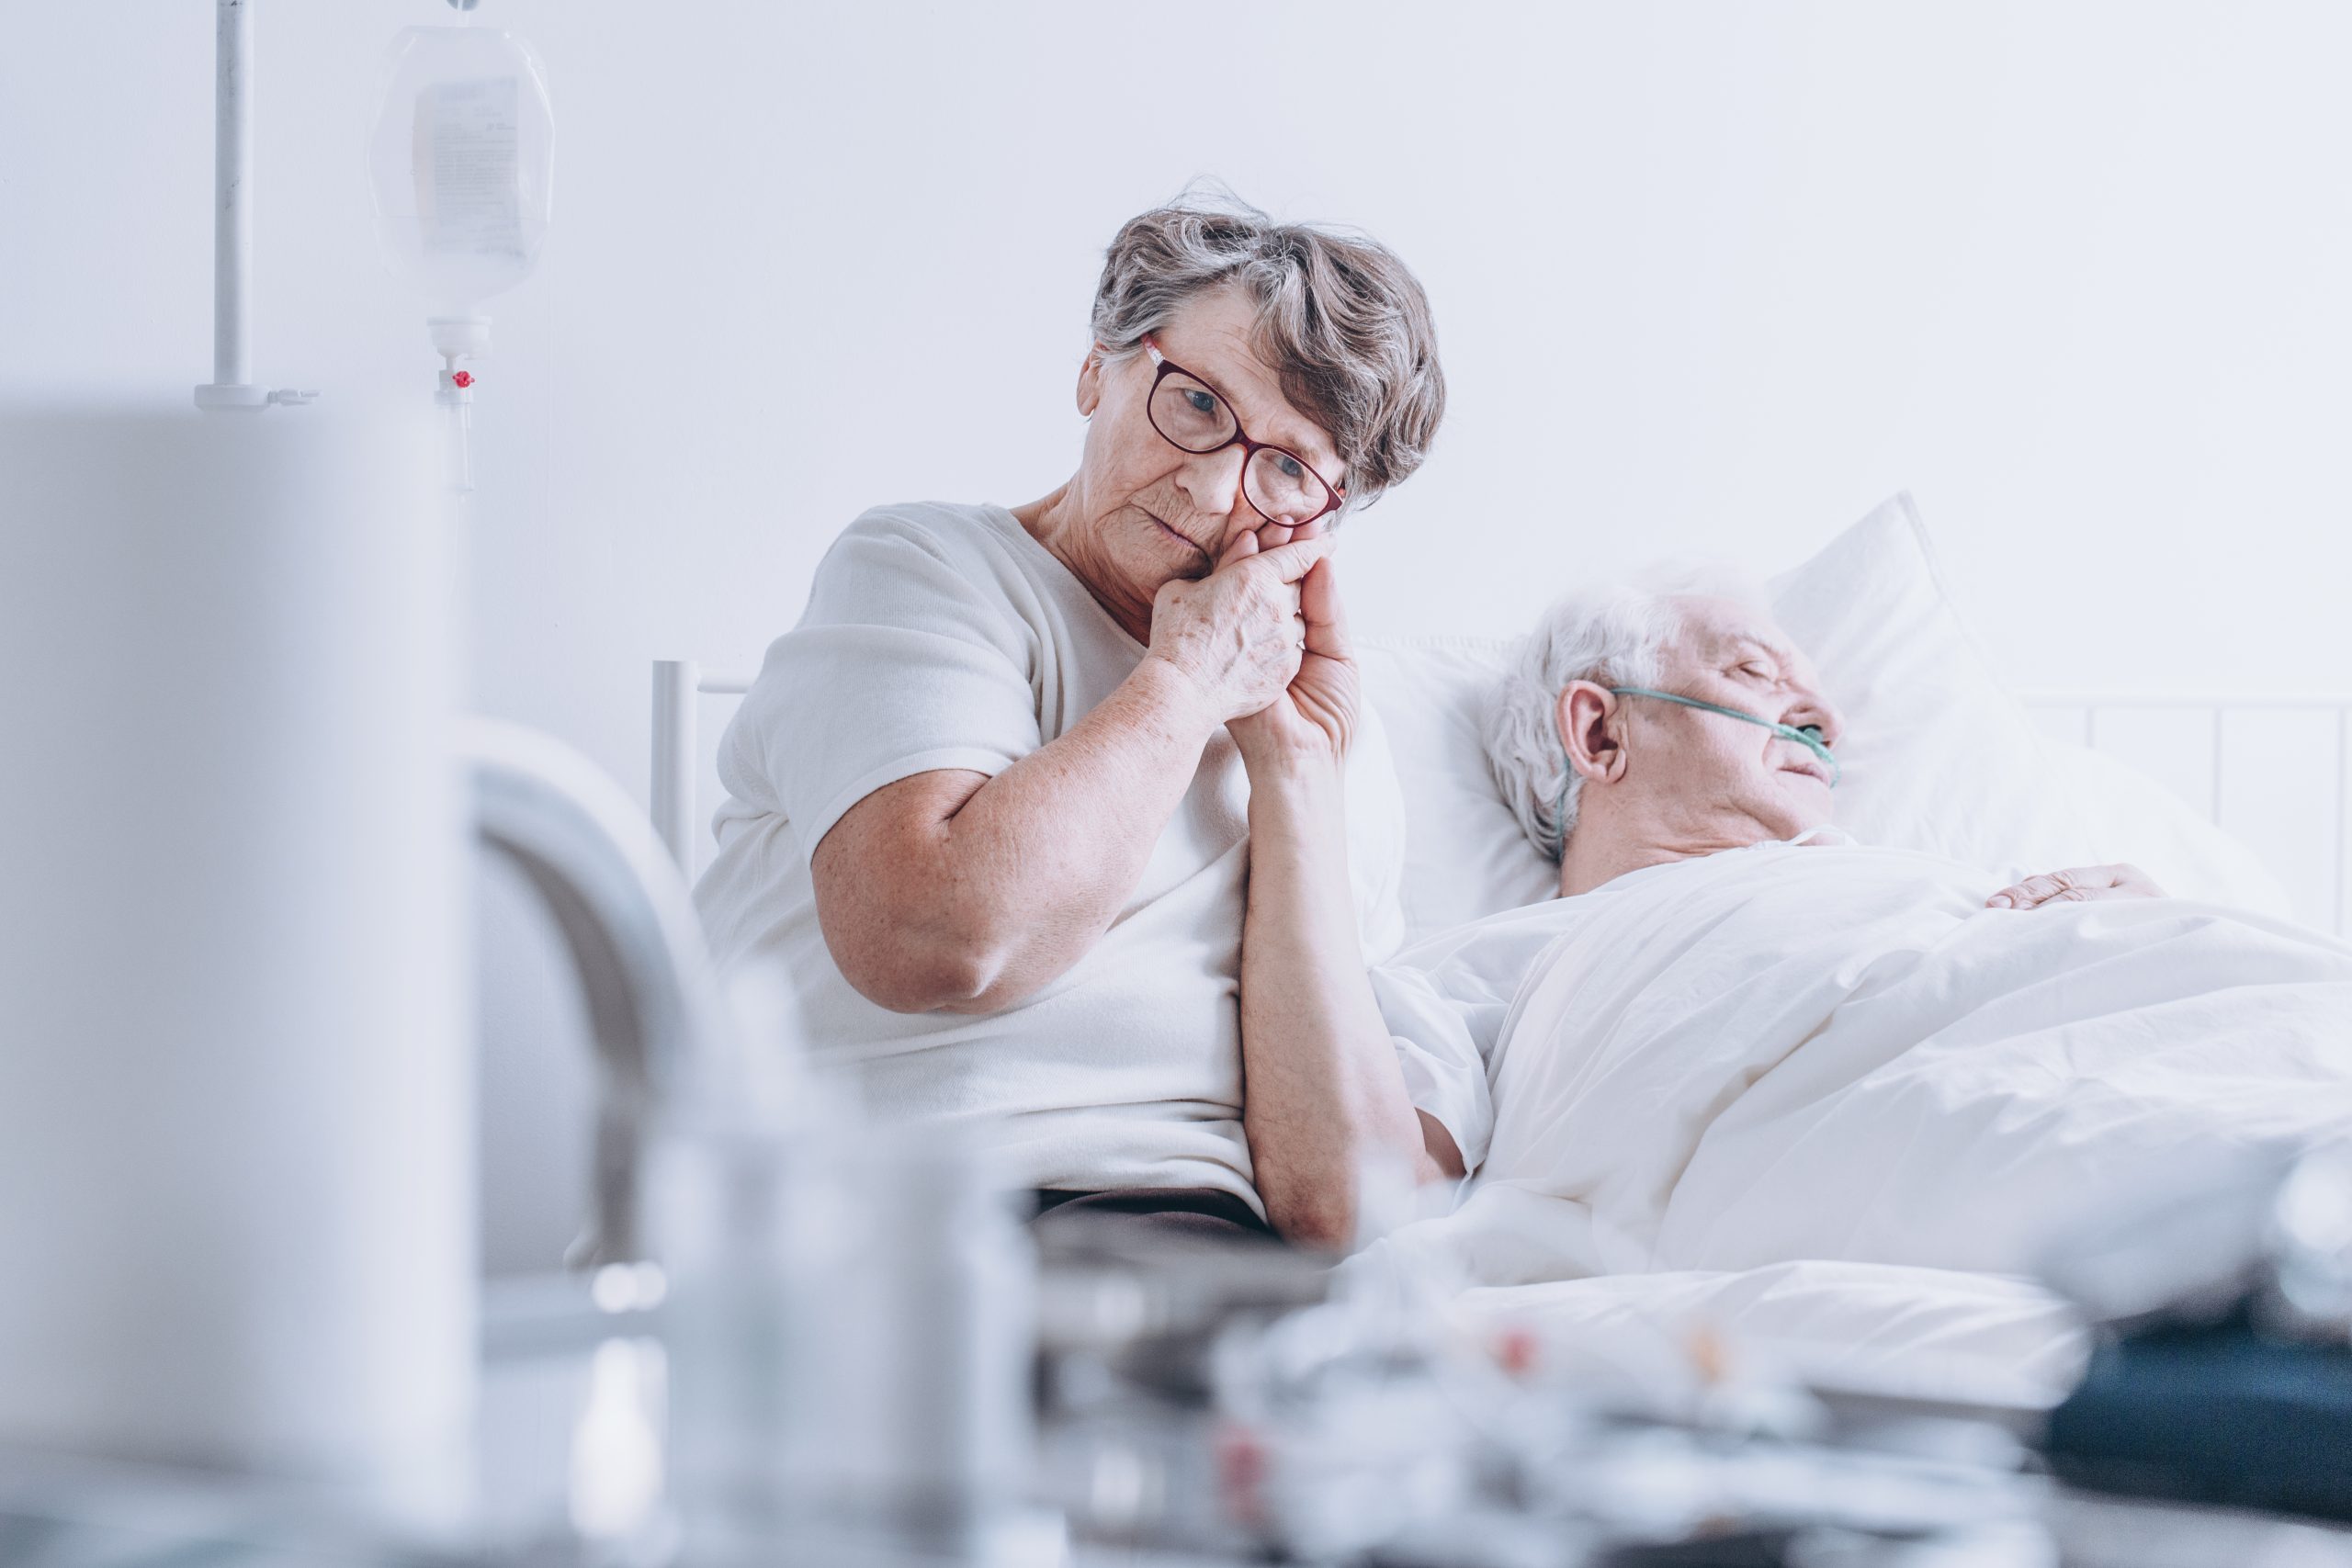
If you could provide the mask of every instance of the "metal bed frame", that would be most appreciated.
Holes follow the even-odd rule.
[[[2101,716],[2119,711],[2206,715],[2211,744],[2208,818],[2221,827],[2228,757],[2227,730],[2231,716],[2247,713],[2293,713],[2331,718],[2333,733],[2333,785],[2321,840],[2328,858],[2327,930],[2341,938],[2351,933],[2347,883],[2352,881],[2352,865],[2347,865],[2346,835],[2352,832],[2346,807],[2352,804],[2352,694],[2300,694],[2252,692],[2221,692],[2207,694],[2152,694],[2079,689],[2030,689],[2018,694],[2029,711],[2076,714],[2080,744],[2093,750],[2101,750]]]
[[[2220,822],[2227,758],[2226,733],[2229,716],[2249,712],[2287,712],[2332,716],[2335,751],[2331,814],[2320,840],[2328,847],[2329,929],[2338,936],[2351,935],[2346,845],[2347,806],[2352,806],[2352,694],[2301,695],[2266,693],[2152,694],[2086,689],[2033,689],[2018,694],[2029,711],[2075,716],[2081,744],[2099,750],[2102,716],[2120,711],[2206,714],[2211,735],[2209,818]],[[704,668],[694,660],[662,660],[652,663],[652,757],[650,810],[659,836],[681,866],[693,874],[695,768],[698,760],[696,698],[707,695],[740,695],[749,691],[756,671]]]

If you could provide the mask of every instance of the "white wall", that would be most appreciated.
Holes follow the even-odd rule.
[[[483,0],[545,54],[559,113],[558,224],[540,276],[495,307],[497,352],[480,389],[474,619],[478,703],[560,734],[643,792],[647,660],[671,654],[745,665],[797,615],[814,561],[841,525],[871,502],[916,496],[1025,501],[1064,478],[1079,437],[1069,390],[1099,250],[1121,219],[1208,171],[1279,213],[1355,221],[1398,248],[1433,295],[1453,395],[1447,428],[1425,473],[1351,526],[1345,576],[1362,626],[1490,629],[1527,619],[1566,573],[1702,551],[1783,565],[1897,486],[1917,493],[1962,596],[2013,675],[2042,683],[2352,687],[2341,587],[2351,566],[2352,96],[2341,90],[2352,12],[2329,3],[1453,6],[1305,3],[1194,13],[1180,35],[1163,7]],[[187,387],[209,368],[209,5],[203,0],[84,0],[16,9],[0,75],[0,391]],[[360,155],[381,48],[398,27],[445,16],[437,0],[260,0],[256,373],[338,393],[431,382],[415,310],[377,263]],[[568,1227],[583,1100],[545,933],[512,888],[490,885],[484,1010],[501,1044],[487,1075],[494,1265],[550,1264]],[[1009,422],[999,433],[944,414],[956,386],[978,384]]]

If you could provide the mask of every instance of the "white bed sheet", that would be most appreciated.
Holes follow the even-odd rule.
[[[1457,1312],[1533,1314],[1546,1336],[1596,1361],[1656,1367],[1662,1323],[1698,1322],[1844,1382],[1929,1383],[1934,1396],[2029,1404],[2062,1389],[2080,1349],[2079,1330],[2059,1303],[2023,1281],[2052,1242],[2194,1174],[2352,1131],[2352,946],[2263,917],[2177,898],[1986,912],[1995,877],[1932,856],[1849,845],[1764,846],[1645,870],[1552,908],[1561,931],[1521,987],[1487,1074],[1497,1119],[1487,1163],[1453,1213],[1402,1228],[1362,1260],[1466,1286]]]

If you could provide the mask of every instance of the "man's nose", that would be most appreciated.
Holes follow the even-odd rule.
[[[1795,728],[1817,728],[1824,743],[1833,748],[1841,740],[1844,731],[1843,716],[1836,707],[1817,693],[1803,693],[1799,701],[1783,722]]]

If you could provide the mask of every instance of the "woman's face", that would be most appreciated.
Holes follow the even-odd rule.
[[[1071,523],[1059,543],[1066,557],[1097,595],[1146,620],[1158,589],[1171,580],[1204,577],[1228,540],[1266,522],[1242,495],[1243,448],[1238,445],[1210,454],[1187,454],[1159,435],[1148,416],[1147,402],[1157,371],[1148,355],[1139,353],[1112,366],[1091,355],[1080,376],[1077,404],[1091,420],[1080,465],[1070,490]],[[1330,435],[1283,397],[1277,374],[1252,348],[1255,306],[1239,288],[1224,288],[1193,298],[1153,337],[1167,358],[1204,379],[1227,400],[1250,440],[1284,446],[1336,484],[1343,476]]]

